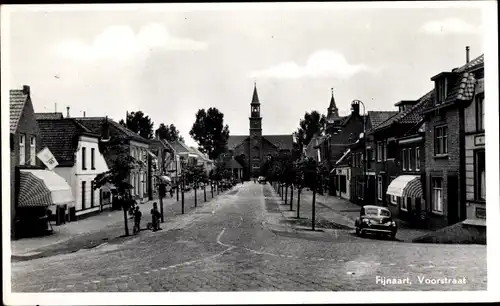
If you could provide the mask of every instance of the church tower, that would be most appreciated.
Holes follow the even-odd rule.
[[[334,100],[333,87],[331,90],[331,99],[330,104],[327,110],[327,121],[334,121],[334,120],[339,118],[338,109],[336,105],[335,98]]]
[[[249,117],[250,129],[250,155],[249,153],[250,161],[250,167],[252,176],[258,176],[260,172],[260,168],[262,160],[262,118],[260,112],[260,103],[257,92],[256,85],[254,82],[254,88],[253,95],[251,103],[251,116]]]

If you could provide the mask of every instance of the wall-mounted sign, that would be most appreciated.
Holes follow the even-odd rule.
[[[476,89],[476,93],[483,93],[484,91],[484,79],[479,79],[477,83]]]
[[[55,158],[49,149],[49,148],[46,147],[40,151],[37,155],[37,156],[46,166],[49,170],[53,170],[58,164],[57,160]]]
[[[485,144],[485,136],[483,135],[477,135],[479,136],[475,136],[474,141],[475,146],[484,146]]]

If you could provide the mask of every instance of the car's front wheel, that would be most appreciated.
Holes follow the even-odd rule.
[[[391,240],[395,240],[396,236],[396,232],[392,232],[390,235]]]
[[[360,236],[360,230],[357,226],[355,230],[356,231],[356,235],[359,236]]]

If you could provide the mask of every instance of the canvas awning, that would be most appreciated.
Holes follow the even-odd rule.
[[[72,191],[66,180],[54,172],[47,170],[20,170],[20,177],[18,207],[44,207],[54,205],[68,204],[74,202]]]
[[[171,178],[167,176],[160,176],[160,180],[161,178],[162,182],[167,183],[171,183]]]
[[[388,187],[387,192],[389,195],[401,197],[420,198],[423,196],[422,188],[420,178],[419,176],[409,175],[402,175],[393,180]]]

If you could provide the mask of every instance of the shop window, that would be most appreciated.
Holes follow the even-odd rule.
[[[25,139],[26,139],[25,135],[21,134],[19,138],[19,163],[20,165],[24,165],[26,160],[26,150],[25,145],[26,147]]]
[[[435,212],[442,213],[443,211],[443,179],[441,178],[433,178],[432,181],[432,211]]]
[[[82,210],[86,208],[86,181],[82,181],[81,184],[81,192]]]
[[[475,173],[474,178],[475,192],[475,196],[476,200],[486,201],[486,185],[485,178],[486,180],[485,171],[485,150],[475,151],[475,158],[474,165]]]
[[[402,197],[401,200],[401,210],[403,211],[407,211],[408,209],[408,199],[406,197]]]
[[[441,126],[439,127],[435,127],[434,132],[435,132],[434,139],[434,155],[436,155],[447,154],[448,152],[447,142],[448,138],[447,131],[447,126]]]
[[[382,200],[383,198],[383,185],[382,176],[378,176],[377,179],[377,196],[378,200]]]
[[[90,196],[91,207],[94,207],[94,181],[91,181]]]

